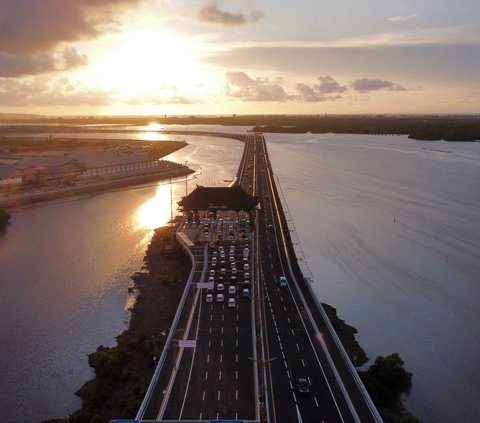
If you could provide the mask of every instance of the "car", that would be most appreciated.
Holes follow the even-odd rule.
[[[213,295],[211,293],[207,293],[206,298],[206,302],[209,303],[213,302]]]
[[[288,284],[287,280],[285,276],[280,276],[279,281],[280,286],[282,287],[286,287]]]
[[[220,270],[220,274],[224,275],[226,271],[225,268],[221,268]]]
[[[308,377],[298,377],[297,380],[297,392],[301,395],[307,395],[310,393],[311,385]]]
[[[244,270],[249,270],[249,263],[248,262],[243,264],[245,265],[243,266]]]
[[[217,293],[216,300],[218,302],[224,302],[224,294],[219,293],[218,295]]]
[[[228,301],[228,307],[232,308],[235,307],[236,307],[236,302],[235,298],[229,298]]]
[[[250,295],[250,289],[248,288],[243,288],[242,292],[242,296],[245,297],[249,297]]]
[[[224,284],[220,283],[218,283],[217,286],[217,291],[224,291]]]
[[[214,277],[210,276],[208,279],[208,283],[214,283],[215,280]]]
[[[230,256],[229,258],[230,262],[234,262],[235,261],[235,257],[234,256]]]
[[[230,294],[236,294],[236,286],[232,285],[230,287],[229,285],[228,292]]]
[[[211,269],[213,270],[210,270],[209,274],[211,275],[209,276],[214,276],[215,274],[215,270]]]
[[[271,231],[273,230],[273,225],[272,224],[268,224],[267,227],[268,230]]]
[[[245,280],[249,280],[250,278],[250,274],[249,272],[245,272],[244,274],[244,278]]]
[[[231,271],[232,275],[236,275],[237,274],[237,270],[235,266],[234,268],[233,265]]]

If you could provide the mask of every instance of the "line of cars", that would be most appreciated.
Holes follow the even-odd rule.
[[[209,303],[217,302],[224,303],[228,294],[227,305],[230,309],[237,307],[237,293],[246,298],[250,297],[251,289],[250,266],[250,252],[248,239],[241,242],[234,243],[232,242],[222,243],[217,246],[211,243],[211,256],[208,274],[208,286],[205,301]]]

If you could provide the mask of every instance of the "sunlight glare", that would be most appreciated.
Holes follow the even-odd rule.
[[[139,226],[150,230],[166,225],[170,221],[171,215],[171,211],[170,188],[169,184],[162,184],[157,187],[156,194],[155,196],[143,204],[138,210],[137,215]]]
[[[166,32],[138,31],[123,34],[117,44],[98,67],[96,73],[98,78],[102,79],[103,87],[115,90],[122,98],[135,97],[146,98],[153,97],[174,98],[186,92],[194,95],[204,92],[205,82],[210,77],[205,68],[200,64],[199,55],[199,46],[194,42]]]

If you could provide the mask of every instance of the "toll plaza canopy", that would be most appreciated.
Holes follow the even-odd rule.
[[[258,199],[252,196],[237,185],[232,187],[208,187],[198,186],[187,196],[177,203],[185,210],[218,210],[249,211],[255,208],[258,203]]]

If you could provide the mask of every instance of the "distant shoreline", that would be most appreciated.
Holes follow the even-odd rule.
[[[0,142],[3,132],[11,126],[20,129],[19,125],[27,124],[48,127],[57,130],[63,126],[74,125],[119,125],[126,126],[155,124],[164,125],[214,125],[251,127],[253,131],[272,133],[331,133],[385,135],[405,135],[412,139],[426,141],[474,142],[480,140],[480,115],[325,115],[240,115],[213,117],[215,116],[199,116],[169,117],[165,116],[119,117],[112,116],[96,117],[49,117],[8,119],[0,115],[0,123],[4,123],[5,127],[0,127]],[[92,126],[91,130],[100,128]]]

